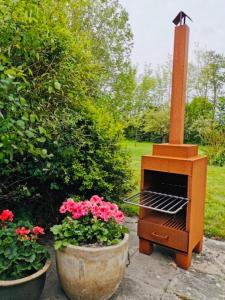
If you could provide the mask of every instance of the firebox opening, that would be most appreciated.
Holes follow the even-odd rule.
[[[148,210],[147,215],[154,211],[160,213],[172,215],[180,214],[184,214],[184,219],[186,215],[186,209],[189,199],[187,198],[188,176],[179,174],[170,173],[148,170],[144,170],[143,179],[143,184],[141,192],[130,197],[124,200],[124,202],[135,205]]]
[[[188,193],[187,189],[188,185],[188,176],[186,175],[170,173],[156,171],[148,170],[144,170],[144,190],[152,190],[150,191],[166,194],[168,194],[180,197],[187,197],[187,193]]]

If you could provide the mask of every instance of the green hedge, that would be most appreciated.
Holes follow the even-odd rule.
[[[104,196],[111,200],[117,200],[124,196],[131,188],[131,172],[129,168],[129,157],[120,144],[122,134],[120,126],[114,122],[109,112],[97,107],[95,103],[103,96],[103,91],[100,83],[102,79],[102,66],[91,47],[93,42],[87,31],[83,29],[84,15],[88,1],[49,1],[22,0],[0,2],[0,32],[0,141],[0,204],[2,208],[13,208],[18,214],[50,223],[57,218],[58,205],[68,196],[72,194],[79,195],[84,198],[96,193]]]

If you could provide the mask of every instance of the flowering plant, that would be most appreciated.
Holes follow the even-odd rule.
[[[28,221],[24,223],[20,222],[17,223],[13,222],[14,215],[13,215],[12,211],[6,209],[1,212],[0,217],[0,280],[12,280],[21,278],[25,277],[34,273],[43,267],[48,257],[48,253],[46,249],[41,245],[37,243],[38,237],[44,234],[44,230],[42,227],[36,226],[33,227]]]
[[[54,245],[56,250],[62,249],[69,244],[76,245],[87,245],[94,244],[99,246],[108,245],[113,245],[119,243],[127,231],[126,227],[122,224],[124,220],[124,214],[119,210],[117,205],[110,202],[104,201],[100,196],[94,195],[89,200],[77,202],[70,198],[63,202],[60,208],[60,214],[67,214],[60,225],[54,225],[51,229],[55,237],[55,241]]]

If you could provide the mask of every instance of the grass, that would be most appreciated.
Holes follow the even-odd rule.
[[[209,166],[208,165],[207,187],[207,191],[205,211],[205,220],[204,229],[207,236],[213,237],[219,239],[225,239],[225,167]],[[144,142],[126,141],[126,145],[127,149],[131,152],[132,158],[132,167],[134,171],[134,175],[137,183],[134,192],[136,192],[139,190],[140,178],[140,161],[142,155],[151,153],[152,148],[152,144],[148,142]],[[138,210],[136,207],[129,208],[126,209],[131,214],[137,214]],[[200,154],[204,152],[206,148],[204,147],[200,147]]]

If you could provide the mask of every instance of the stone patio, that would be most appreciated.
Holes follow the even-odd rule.
[[[220,300],[225,299],[225,242],[205,238],[203,252],[200,254],[193,254],[192,267],[187,271],[178,268],[174,262],[174,252],[165,248],[156,246],[151,256],[140,254],[138,250],[138,239],[136,234],[137,218],[127,218],[127,225],[130,230],[130,265],[127,267],[125,276],[117,292],[111,299],[114,300],[171,300],[175,299],[184,300]],[[68,299],[61,289],[58,281],[54,259],[54,251],[49,246],[53,261],[51,269],[48,273],[45,288],[41,300],[64,300]]]

